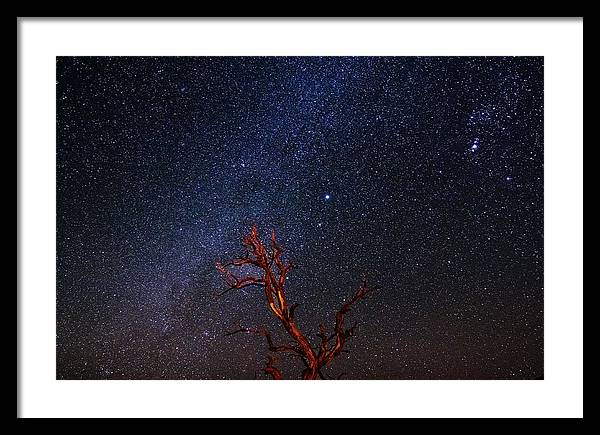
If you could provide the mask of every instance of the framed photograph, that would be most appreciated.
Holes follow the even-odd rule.
[[[290,401],[273,404],[279,416],[510,417],[583,416],[582,219],[583,20],[288,20],[18,20],[18,415],[23,416],[267,416],[263,403],[285,392]],[[324,410],[311,401],[319,395],[335,397]],[[369,402],[347,415],[358,396],[370,397]],[[235,395],[235,407],[224,405]]]

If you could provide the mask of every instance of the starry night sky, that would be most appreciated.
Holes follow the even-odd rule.
[[[219,298],[214,294],[227,288],[213,264],[242,254],[241,238],[254,222],[264,236],[275,229],[288,257],[298,265],[288,277],[288,301],[301,303],[296,315],[301,328],[317,344],[318,323],[333,327],[335,312],[365,277],[380,290],[355,306],[347,320],[358,322],[357,333],[327,372],[333,376],[345,372],[348,379],[531,379],[543,377],[543,57],[59,57],[57,61],[57,379],[265,379],[261,372],[268,353],[263,337],[244,334],[223,337],[238,325],[269,328],[279,344],[288,339],[267,307],[262,291],[251,287]],[[301,365],[284,357],[278,365],[287,377],[299,377]]]

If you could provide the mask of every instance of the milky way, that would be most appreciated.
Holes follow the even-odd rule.
[[[333,326],[335,312],[365,277],[380,289],[348,315],[359,326],[347,349],[327,370],[332,377],[344,372],[349,379],[531,379],[543,377],[543,57],[457,57],[63,57],[57,59],[57,379],[259,379],[268,351],[262,338],[248,335],[223,336],[238,325],[268,327],[279,342],[287,338],[266,306],[263,293],[251,288],[215,297],[225,286],[214,266],[216,261],[231,259],[242,252],[241,238],[254,222],[264,235],[275,229],[288,257],[298,265],[288,279],[288,300],[301,303],[296,315],[302,329],[316,342],[319,322]],[[280,360],[283,374],[295,378],[301,373],[296,361]]]

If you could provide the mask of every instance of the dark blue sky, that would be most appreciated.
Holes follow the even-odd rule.
[[[288,299],[301,304],[296,319],[315,343],[318,323],[333,326],[333,316],[345,297],[354,292],[363,276],[380,287],[379,292],[357,306],[350,316],[358,322],[357,335],[348,344],[349,351],[330,367],[332,376],[345,371],[347,378],[392,379],[529,379],[543,376],[543,57],[453,57],[63,57],[57,59],[57,377],[61,379],[149,378],[246,379],[260,372],[268,352],[260,336],[222,336],[239,322],[246,326],[267,326],[280,341],[286,338],[267,308],[262,292],[248,289],[218,299],[213,295],[224,288],[213,263],[241,254],[241,238],[254,222],[264,235],[275,229],[288,257],[299,266],[290,273]],[[293,378],[301,372],[293,361],[280,362],[283,372]]]

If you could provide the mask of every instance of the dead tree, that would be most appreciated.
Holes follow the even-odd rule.
[[[282,258],[282,248],[277,244],[274,230],[271,235],[270,248],[265,247],[259,236],[256,226],[253,226],[249,234],[243,238],[243,245],[246,251],[244,256],[225,263],[217,263],[216,266],[229,286],[220,296],[232,290],[248,287],[262,288],[270,310],[279,320],[286,332],[292,339],[291,344],[274,345],[270,332],[264,329],[239,328],[225,334],[230,335],[238,333],[251,333],[264,336],[269,350],[275,353],[290,353],[300,358],[305,367],[302,373],[302,378],[307,380],[318,379],[325,379],[322,369],[344,350],[345,343],[354,333],[355,325],[349,328],[345,327],[345,317],[356,302],[364,298],[375,289],[364,282],[355,293],[336,313],[334,329],[332,334],[328,334],[324,325],[319,325],[319,346],[313,346],[305,334],[301,332],[295,320],[295,314],[298,304],[289,305],[286,298],[285,285],[288,273],[295,266],[290,262],[285,262]],[[283,375],[279,369],[274,366],[276,359],[271,354],[263,371],[274,379],[282,379]],[[239,276],[231,272],[245,266],[251,267],[256,274]]]

